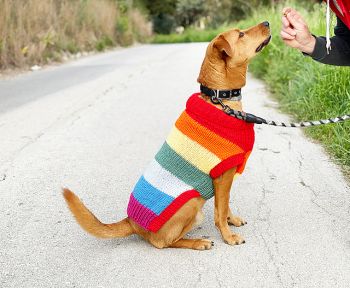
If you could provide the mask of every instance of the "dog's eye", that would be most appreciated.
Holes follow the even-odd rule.
[[[246,34],[244,32],[240,32],[239,34],[239,38],[241,38]]]

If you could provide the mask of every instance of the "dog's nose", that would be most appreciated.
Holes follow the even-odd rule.
[[[271,26],[270,25],[268,21],[264,21],[262,24],[267,27]]]

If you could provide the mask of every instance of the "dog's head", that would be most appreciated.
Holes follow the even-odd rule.
[[[208,46],[206,53],[198,79],[198,82],[212,89],[237,89],[243,87],[245,84],[246,72],[249,61],[267,45],[271,38],[269,23],[268,22],[264,22],[255,26],[245,30],[234,29],[221,33],[212,40]]]

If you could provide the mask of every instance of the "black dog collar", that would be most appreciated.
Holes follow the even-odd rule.
[[[242,89],[223,90],[219,90],[211,89],[201,84],[200,87],[200,92],[208,96],[212,99],[214,97],[216,98],[229,100],[234,101],[239,101],[242,99],[241,90]]]

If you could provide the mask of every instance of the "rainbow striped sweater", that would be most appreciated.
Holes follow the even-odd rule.
[[[177,120],[170,134],[161,148],[138,181],[131,194],[127,210],[128,216],[148,231],[157,232],[176,211],[189,200],[195,197],[202,197],[207,200],[214,196],[214,190],[212,180],[232,168],[238,166],[236,174],[241,174],[254,144],[254,125],[229,116],[222,111],[211,105],[200,98],[200,93],[196,93],[189,98],[186,105],[186,109]]]

